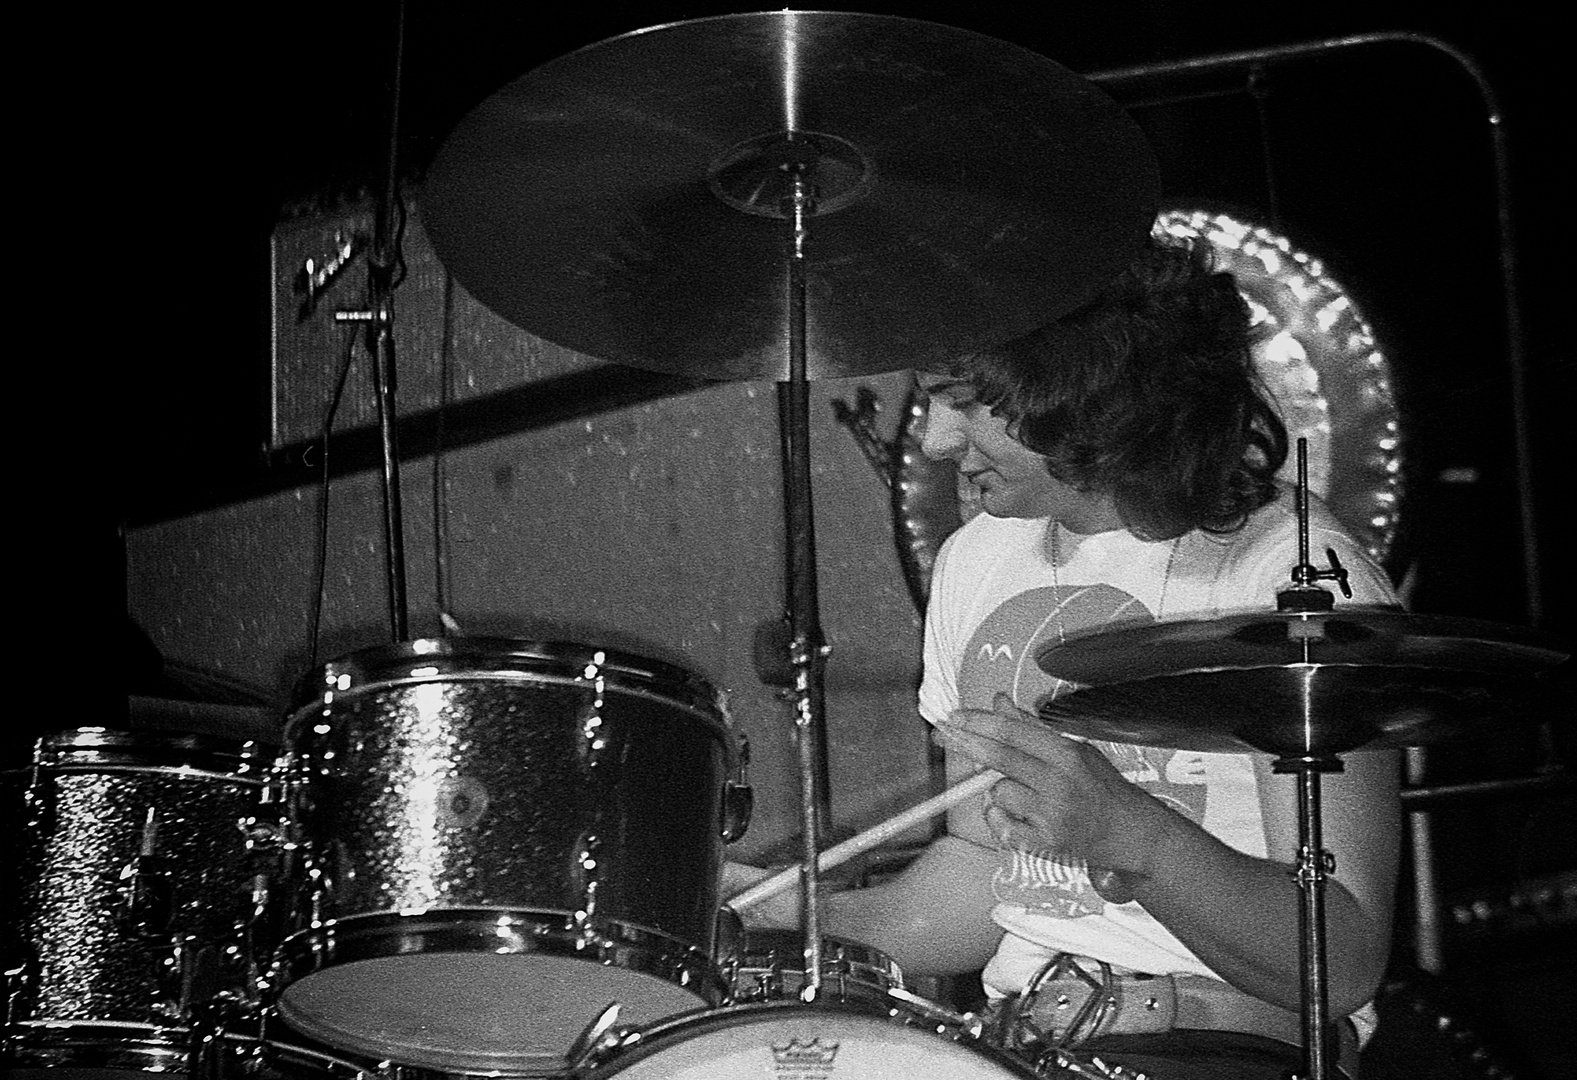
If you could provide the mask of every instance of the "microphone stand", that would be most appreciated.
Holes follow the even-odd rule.
[[[397,643],[409,639],[402,498],[396,426],[397,417],[393,295],[400,261],[399,244],[400,227],[394,219],[398,205],[398,150],[403,73],[404,3],[399,3],[395,18],[394,63],[383,193],[376,206],[373,245],[368,258],[368,304],[365,310],[335,312],[336,322],[368,323],[369,348],[374,360],[373,375],[380,435],[382,500],[385,537],[385,571],[391,639]]]

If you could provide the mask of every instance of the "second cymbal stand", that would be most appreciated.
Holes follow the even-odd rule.
[[[1299,891],[1301,1014],[1306,1080],[1328,1080],[1331,1075],[1326,1035],[1329,1019],[1325,900],[1326,877],[1334,871],[1334,855],[1323,847],[1321,774],[1343,769],[1339,756],[1321,751],[1310,698],[1302,699],[1301,748],[1284,748],[1271,767],[1277,773],[1297,776],[1299,844],[1294,875]],[[1281,612],[1314,616],[1332,611],[1334,596],[1316,583],[1321,580],[1336,580],[1346,597],[1352,596],[1345,570],[1330,550],[1331,569],[1320,570],[1309,562],[1309,531],[1307,439],[1297,440],[1297,479],[1296,496],[1299,560],[1292,573],[1293,585],[1277,595]],[[1313,645],[1323,637],[1323,625],[1316,617],[1286,624],[1301,653],[1302,667],[1313,672]]]

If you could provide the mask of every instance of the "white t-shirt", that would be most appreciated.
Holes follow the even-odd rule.
[[[1204,618],[1256,610],[1272,613],[1298,559],[1297,524],[1290,490],[1231,535],[1192,532],[1174,541],[1145,542],[1122,530],[1083,536],[1041,519],[974,518],[945,542],[936,561],[926,622],[925,662],[918,709],[933,724],[959,707],[990,708],[997,694],[1007,692],[1018,707],[1032,712],[1070,686],[1041,671],[1034,660],[1040,649],[1065,637],[1171,620]],[[1131,971],[1218,976],[1137,903],[1111,904],[1096,893],[1082,865],[1006,850],[993,880],[994,920],[1007,932],[983,979],[992,996],[1020,990],[1056,951],[1094,957]],[[1238,851],[1258,857],[1268,854],[1251,756],[1096,742],[1125,776]],[[1395,604],[1389,581],[1317,501],[1310,499],[1310,561],[1323,567],[1328,546],[1348,570],[1354,597],[1337,604]]]

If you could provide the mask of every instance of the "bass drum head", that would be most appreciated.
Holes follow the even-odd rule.
[[[532,1075],[566,1069],[570,1044],[611,1001],[621,1002],[621,1019],[640,1026],[707,1005],[706,999],[666,979],[616,964],[600,964],[548,954],[487,955],[469,953],[411,955],[329,967],[285,990],[276,1007],[285,1024],[319,1042],[357,1054],[449,1073]],[[402,994],[398,987],[442,988],[436,993]]]
[[[938,1077],[954,1080],[1034,1080],[1036,1074],[1028,1065],[995,1048],[974,1041],[953,1039],[895,1017],[846,1008],[778,1002],[732,1007],[675,1019],[646,1033],[638,1045],[594,1070],[594,1076],[616,1075],[622,1080],[909,1080]]]

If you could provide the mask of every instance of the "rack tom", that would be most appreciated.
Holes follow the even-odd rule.
[[[355,653],[317,671],[287,729],[284,766],[287,815],[298,852],[290,870],[289,928],[274,965],[273,1007],[289,1026],[331,1047],[442,1071],[524,1073],[556,1070],[579,1032],[611,1001],[642,1023],[722,1001],[728,990],[713,958],[723,842],[743,828],[732,771],[739,764],[734,735],[713,688],[678,666],[586,645],[464,638],[421,640]]]

